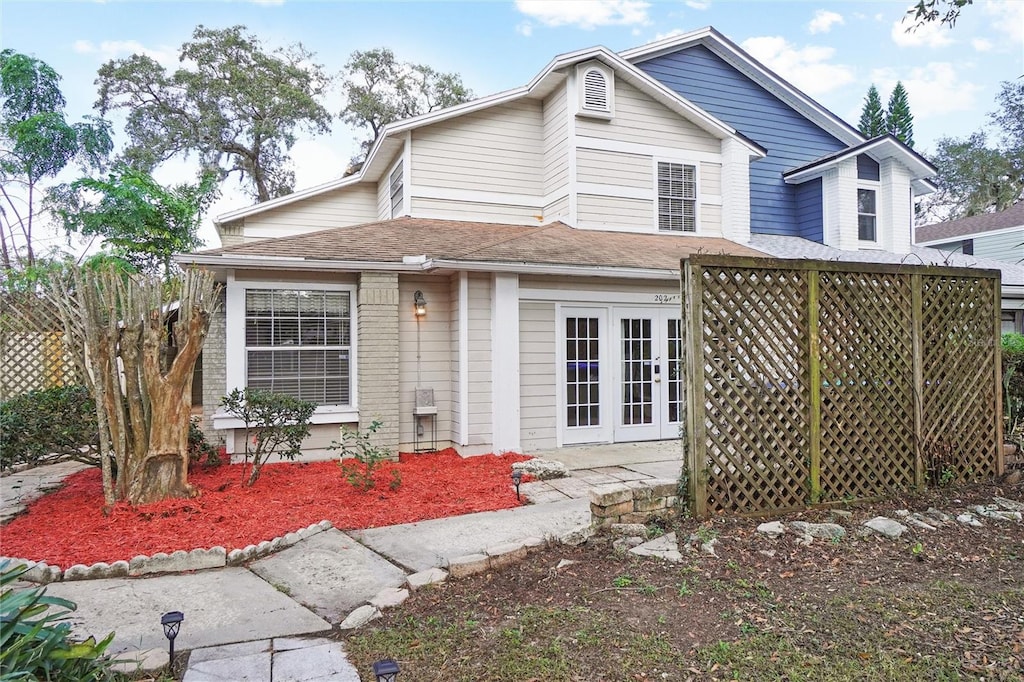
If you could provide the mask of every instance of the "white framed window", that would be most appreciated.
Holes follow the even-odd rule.
[[[601,118],[611,118],[614,113],[614,73],[602,64],[595,62],[579,65],[577,72],[578,87],[580,95],[579,115],[583,115]]]
[[[401,215],[404,201],[404,189],[403,164],[401,159],[389,176],[389,188],[391,208],[390,218],[394,218]]]
[[[657,223],[659,231],[678,232],[697,232],[697,170],[695,165],[673,162],[657,161]]]
[[[878,242],[877,217],[877,190],[868,188],[858,187],[857,195],[858,239],[863,242]]]
[[[353,291],[314,288],[253,285],[244,289],[245,386],[289,395],[313,402],[320,406],[349,407],[354,404],[353,395],[354,354],[353,349],[354,320]]]

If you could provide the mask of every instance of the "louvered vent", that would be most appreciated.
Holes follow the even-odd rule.
[[[584,108],[599,111],[609,112],[608,81],[605,75],[600,71],[596,69],[590,69],[586,71],[584,78]]]

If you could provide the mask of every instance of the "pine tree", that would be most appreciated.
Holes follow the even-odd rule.
[[[886,128],[891,134],[911,148],[914,146],[913,135],[913,116],[910,110],[907,92],[901,82],[897,82],[889,98],[886,116]]]
[[[872,84],[869,89],[866,96],[858,128],[861,134],[870,139],[886,133],[887,131],[885,115],[877,88]]]

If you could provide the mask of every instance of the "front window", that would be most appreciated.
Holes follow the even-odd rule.
[[[321,405],[351,405],[351,338],[352,318],[351,293],[346,291],[248,289],[245,296],[246,304],[245,336],[246,340],[246,386],[289,395]]]
[[[658,162],[658,229],[664,231],[696,232],[696,166],[677,163]]]
[[[873,242],[877,241],[877,223],[876,200],[876,191],[871,189],[858,189],[857,201],[858,211],[858,236],[859,240]]]

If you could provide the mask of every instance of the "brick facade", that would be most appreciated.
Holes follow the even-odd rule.
[[[225,293],[222,289],[219,299],[219,307],[211,317],[209,327],[202,351],[202,383],[203,417],[201,428],[209,441],[215,444],[226,438],[229,432],[221,430],[214,430],[212,426],[212,416],[219,408],[220,402],[226,391],[226,351],[225,334],[226,326]]]
[[[357,312],[358,318],[358,378],[359,428],[365,430],[375,418],[383,423],[376,435],[376,443],[396,452],[399,441],[399,353],[398,314],[399,298],[398,275],[393,273],[365,272],[360,275]]]

